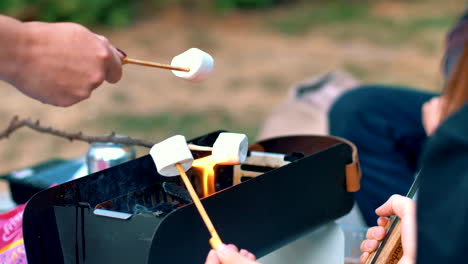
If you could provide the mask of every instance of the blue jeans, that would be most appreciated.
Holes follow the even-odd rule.
[[[421,110],[422,105],[436,94],[401,87],[376,85],[366,85],[347,92],[340,96],[330,109],[329,116],[329,131],[331,135],[338,136],[350,140],[357,146],[363,175],[361,181],[361,188],[354,196],[368,226],[376,225],[377,216],[374,210],[385,202],[392,194],[406,195],[411,185],[418,167],[418,161],[422,147],[427,137],[422,125]]]

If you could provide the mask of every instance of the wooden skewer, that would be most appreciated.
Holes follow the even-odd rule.
[[[222,242],[217,232],[200,200],[193,187],[190,181],[180,163],[176,163],[176,167],[183,180],[186,187],[196,207],[211,235],[209,242],[212,248],[215,249],[218,245],[222,244]]]
[[[203,146],[197,145],[190,143],[189,142],[188,146],[190,150],[199,151],[210,151],[210,153],[213,149],[213,147]]]
[[[125,56],[122,60],[122,63],[125,64],[129,63],[130,64],[140,65],[144,66],[153,67],[164,69],[174,70],[179,71],[190,72],[190,68],[185,67],[171,66],[173,65],[164,64],[153,62],[139,60],[133,59],[126,57]]]

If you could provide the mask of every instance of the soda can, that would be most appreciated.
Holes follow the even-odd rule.
[[[114,166],[133,159],[136,157],[136,152],[133,146],[109,142],[92,142],[86,156],[86,162],[89,174]]]

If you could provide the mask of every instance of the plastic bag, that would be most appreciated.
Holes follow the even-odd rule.
[[[24,245],[22,227],[23,214],[25,206],[25,204],[18,206],[10,211],[0,214],[0,264],[26,264],[27,260]]]

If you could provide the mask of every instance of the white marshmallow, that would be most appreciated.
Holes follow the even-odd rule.
[[[170,177],[180,175],[175,165],[178,163],[180,163],[185,172],[191,168],[194,159],[190,150],[187,144],[185,137],[181,135],[176,135],[156,144],[151,148],[150,153],[156,166],[157,170],[160,175]]]
[[[178,71],[172,71],[175,76],[185,79],[192,82],[199,82],[203,81],[208,78],[213,69],[214,63],[212,56],[205,52],[199,49],[195,48],[191,48],[183,53],[174,57],[171,63],[172,66],[182,67],[186,67],[190,68],[190,72]]]
[[[233,165],[242,164],[245,160],[247,155],[248,147],[248,137],[244,134],[223,132],[222,134],[221,132],[213,145],[212,155],[215,160],[218,164],[225,165]]]

